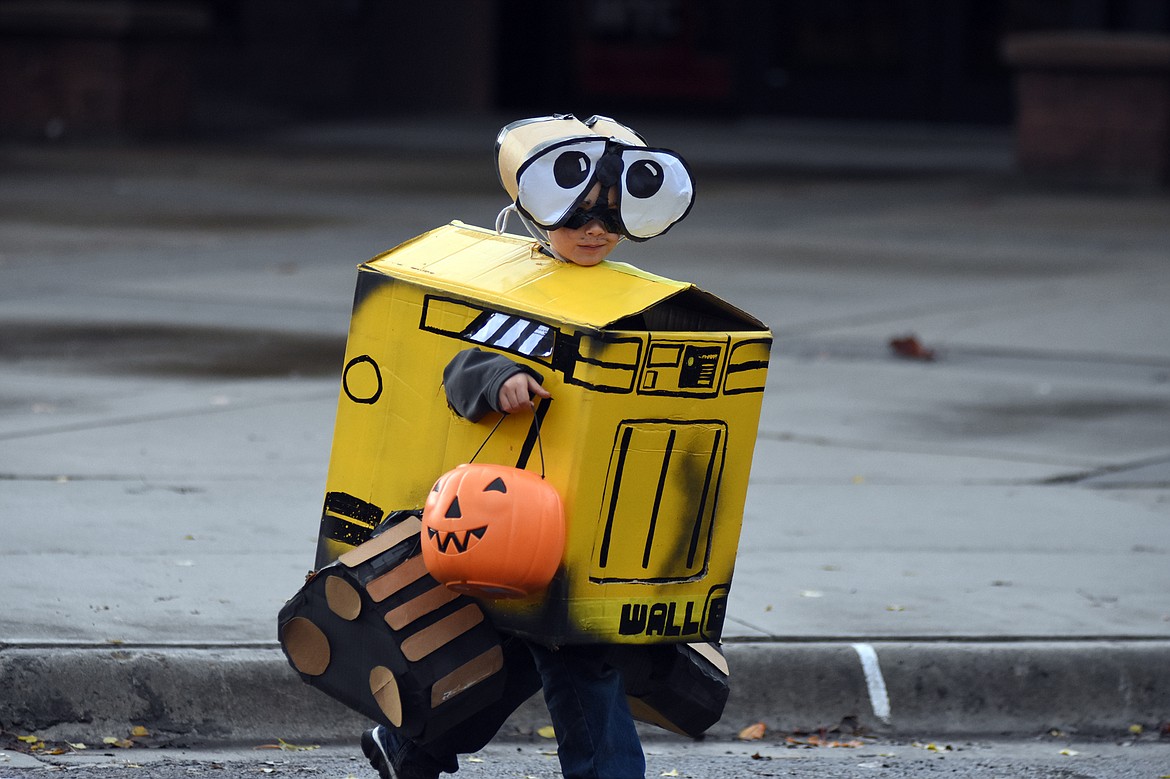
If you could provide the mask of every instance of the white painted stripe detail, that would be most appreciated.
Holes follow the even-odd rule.
[[[527,355],[533,355],[536,349],[541,346],[541,342],[549,334],[549,328],[544,325],[540,325],[519,347],[520,352]],[[546,348],[539,356],[547,356],[548,352]]]
[[[876,652],[870,644],[853,644],[852,646],[858,655],[864,674],[872,708],[875,716],[885,724],[890,724],[891,708],[887,690]]]
[[[504,326],[509,321],[510,317],[500,313],[494,313],[489,317],[488,321],[483,324],[478,331],[471,336],[471,340],[482,343],[486,342],[495,335],[497,330]]]
[[[508,330],[494,339],[493,344],[505,349],[512,348],[523,332],[529,325],[527,321],[520,319],[514,319]]]

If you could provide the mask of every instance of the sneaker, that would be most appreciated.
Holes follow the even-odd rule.
[[[389,728],[380,725],[363,733],[361,739],[361,748],[373,768],[378,772],[380,779],[438,779],[439,771],[429,771],[416,765],[407,765],[407,758],[410,751],[408,747],[409,742],[401,742]]]

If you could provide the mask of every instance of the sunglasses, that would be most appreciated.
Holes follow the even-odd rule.
[[[580,229],[595,220],[600,221],[608,233],[623,233],[623,228],[618,210],[610,207],[607,202],[602,202],[587,210],[579,208],[571,213],[561,226],[573,229]]]

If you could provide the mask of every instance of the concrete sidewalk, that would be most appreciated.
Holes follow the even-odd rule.
[[[764,319],[777,335],[725,636],[734,694],[716,736],[765,720],[775,731],[854,725],[889,734],[1113,732],[1170,721],[1170,200],[1166,193],[1062,190],[1014,179],[1006,132],[770,122],[678,125],[628,118],[651,142],[683,151],[699,173],[699,199],[689,219],[660,240],[625,248],[618,257],[660,274],[693,281]],[[139,722],[189,741],[352,738],[363,722],[299,682],[275,646],[275,614],[312,564],[356,263],[449,219],[490,225],[503,200],[492,176],[491,143],[503,116],[442,124],[422,121],[290,129],[278,134],[201,144],[0,147],[0,690],[0,728],[74,740],[120,734]],[[894,357],[887,341],[913,333],[936,354],[932,362]],[[536,701],[515,717],[513,733],[529,732],[548,717]]]

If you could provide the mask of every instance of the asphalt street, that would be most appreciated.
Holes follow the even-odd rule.
[[[690,779],[785,777],[792,779],[909,779],[962,776],[971,779],[1035,778],[1040,779],[1152,779],[1165,775],[1169,765],[1166,746],[1131,738],[1118,742],[1074,741],[1050,737],[1027,740],[970,741],[966,740],[908,741],[853,739],[810,744],[810,739],[789,737],[755,742],[646,742],[647,777],[684,777]],[[129,773],[138,779],[176,779],[180,777],[269,776],[321,776],[339,779],[374,775],[353,748],[296,743],[277,750],[278,743],[266,743],[245,749],[158,750],[70,750],[67,754],[34,758],[21,754],[0,752],[0,775],[8,779],[43,776],[48,768],[67,770],[70,776],[86,779]],[[551,741],[496,742],[477,754],[463,758],[457,775],[461,779],[554,779],[561,776]]]
[[[621,248],[618,258],[663,275],[691,281],[763,319],[776,335],[725,634],[733,694],[715,739],[761,720],[780,733],[836,728],[891,735],[1071,732],[1109,735],[1170,721],[1170,199],[1166,192],[1055,184],[1016,176],[1008,129],[860,126],[755,120],[686,123],[622,116],[652,141],[686,154],[700,184],[693,214],[662,239]],[[409,120],[316,126],[198,141],[0,145],[0,635],[0,729],[76,741],[147,725],[178,743],[349,738],[363,722],[298,682],[275,645],[275,614],[312,565],[357,263],[450,219],[490,226],[504,201],[492,170],[491,143],[505,116],[456,121]],[[509,734],[524,736],[548,720],[540,702],[519,711]],[[923,351],[899,357],[889,342],[912,336]]]

